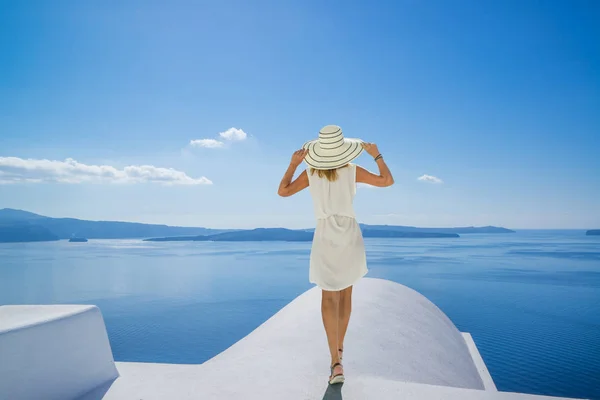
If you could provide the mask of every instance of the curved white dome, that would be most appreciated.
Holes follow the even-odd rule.
[[[403,285],[382,279],[364,278],[355,286],[353,296],[353,309],[345,344],[344,359],[345,372],[350,383],[353,376],[372,376],[380,379],[484,390],[484,386],[462,335],[445,314],[424,296]],[[322,379],[328,375],[329,354],[320,312],[321,291],[315,287],[298,297],[250,334],[219,355],[203,364],[207,369],[202,373],[215,374],[214,379],[218,379],[225,369],[251,370],[253,378],[274,376],[283,368],[292,375],[309,379],[315,376]]]

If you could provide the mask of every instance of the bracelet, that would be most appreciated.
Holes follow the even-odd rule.
[[[373,159],[376,161],[377,161],[382,158],[383,158],[382,154],[380,154]]]

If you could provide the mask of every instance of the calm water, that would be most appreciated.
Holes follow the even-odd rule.
[[[0,304],[79,303],[97,304],[102,309],[116,360],[177,363],[201,363],[219,353],[250,332],[298,295],[312,286],[307,282],[309,243],[152,243],[133,240],[102,240],[80,244],[64,242],[25,244],[0,244]],[[582,231],[526,231],[505,235],[466,235],[458,239],[367,239],[370,276],[391,279],[416,289],[438,305],[462,331],[471,332],[499,390],[573,397],[600,399],[600,237],[586,237]]]

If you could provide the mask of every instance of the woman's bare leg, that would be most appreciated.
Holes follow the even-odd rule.
[[[349,322],[350,317],[351,313],[352,293],[352,285],[346,289],[340,291],[339,309],[338,326],[338,343],[339,349],[344,350],[344,341]]]
[[[338,350],[338,325],[339,307],[340,291],[330,291],[322,290],[322,304],[321,311],[331,357],[331,364],[332,366],[340,361]],[[342,372],[340,366],[338,365],[334,371],[334,375]]]

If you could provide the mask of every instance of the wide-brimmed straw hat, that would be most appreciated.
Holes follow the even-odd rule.
[[[362,140],[358,139],[345,138],[342,131],[341,127],[334,125],[327,125],[320,130],[318,139],[309,141],[304,144],[303,148],[309,150],[304,160],[310,167],[319,170],[335,169],[343,166],[349,163],[360,155],[363,150],[362,144]]]

